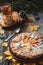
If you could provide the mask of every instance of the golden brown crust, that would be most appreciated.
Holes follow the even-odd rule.
[[[5,15],[2,13],[0,13],[0,25],[4,27],[7,27],[15,25],[15,24],[12,19],[11,16],[12,15]]]
[[[23,18],[22,19],[18,12],[14,12],[16,11],[12,12],[12,18],[14,21],[15,22],[22,22]]]
[[[43,35],[39,33],[35,32],[31,32],[33,33],[22,33],[17,36],[11,41],[10,45],[10,49],[13,55],[16,55],[16,57],[24,59],[35,59],[41,56],[42,54],[43,56]]]
[[[13,12],[9,15],[5,15],[2,13],[0,13],[0,19],[1,17],[0,21],[0,25],[4,27],[9,27],[14,25],[18,22],[19,23],[20,21],[21,23],[23,19],[21,17],[18,12]]]

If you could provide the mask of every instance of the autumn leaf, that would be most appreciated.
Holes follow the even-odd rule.
[[[11,60],[14,62],[17,60],[13,59]]]
[[[3,56],[0,56],[0,60],[4,59],[3,58]]]
[[[7,42],[3,42],[2,45],[2,46],[7,47],[8,45],[8,43]]]
[[[40,26],[36,25],[31,25],[33,26],[29,26],[29,28],[31,31],[35,30],[39,30]]]
[[[14,58],[11,56],[6,57],[7,60],[12,60]]]
[[[4,34],[5,31],[2,29],[0,29],[0,34]]]
[[[15,64],[18,65],[20,65],[20,63]]]
[[[16,61],[12,63],[14,64],[12,65],[20,65],[20,62]]]
[[[10,51],[8,50],[7,50],[3,53],[6,55],[11,55]]]

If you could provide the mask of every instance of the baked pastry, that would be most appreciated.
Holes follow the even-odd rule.
[[[9,27],[15,25],[17,23],[19,23],[23,21],[23,18],[18,14],[20,13],[13,11],[15,12],[13,12],[9,15],[6,14],[5,16],[3,13],[0,13],[0,25],[4,27]]]
[[[4,27],[7,27],[15,25],[15,22],[13,22],[11,15],[7,15],[7,16],[2,13],[0,13],[0,25]]]
[[[23,20],[23,19],[19,14],[19,13],[15,11],[13,12],[12,13],[12,18],[14,22],[22,22]]]
[[[30,33],[22,33],[15,37],[15,39],[14,37],[10,43],[9,47],[12,54],[14,56],[19,59],[25,60],[29,60],[30,58],[30,60],[40,58],[42,55],[43,57],[43,34],[41,34],[37,32],[34,32]]]

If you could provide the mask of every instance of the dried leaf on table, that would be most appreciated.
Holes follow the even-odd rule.
[[[18,65],[20,65],[20,63],[15,64]]]
[[[6,57],[7,60],[12,60],[14,58],[11,56]]]
[[[33,25],[29,26],[29,28],[31,31],[35,30],[39,30],[40,26],[36,25]]]
[[[15,65],[20,65],[20,63],[16,61],[12,64]]]
[[[40,26],[34,25],[34,30],[39,30]]]
[[[2,46],[7,47],[8,45],[8,43],[7,42],[3,42],[2,45]]]
[[[4,34],[5,31],[2,29],[0,29],[0,34]]]
[[[11,55],[10,51],[8,50],[7,50],[3,53],[8,56],[9,55]]]
[[[0,60],[4,59],[3,58],[3,56],[0,56]]]
[[[13,59],[11,60],[14,62],[17,60]]]

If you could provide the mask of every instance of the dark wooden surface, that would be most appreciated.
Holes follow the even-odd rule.
[[[37,31],[43,34],[43,12],[39,12],[38,14],[39,14],[40,19],[34,22],[32,22],[30,23],[25,21],[25,22],[18,25],[14,26],[10,28],[3,28],[6,32],[6,37],[4,38],[6,38],[11,34],[13,33],[16,27],[21,27],[21,32],[31,32],[29,29],[30,24],[31,25],[35,25],[33,24],[41,26],[39,27],[41,28]],[[4,48],[2,47],[1,46],[2,43],[1,42],[2,41],[5,39],[0,39],[0,51],[0,55],[3,55]],[[12,65],[12,64],[9,60],[9,62],[8,61],[4,62],[6,61],[2,62],[2,59],[0,62],[0,65]],[[43,65],[43,64],[38,64],[39,61],[38,60],[36,64],[35,62],[35,65]],[[7,64],[8,62],[9,64]],[[31,63],[30,65],[32,65]],[[33,16],[33,18],[34,18],[34,17]],[[4,64],[4,63],[5,63],[6,64]],[[23,64],[22,63],[22,65],[23,65]],[[29,65],[29,64],[28,63],[28,65]],[[33,65],[34,65],[34,64],[33,64]]]

